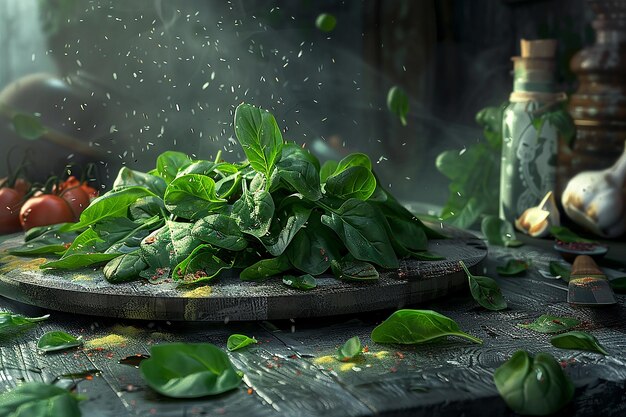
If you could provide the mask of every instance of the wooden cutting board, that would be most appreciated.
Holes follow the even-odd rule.
[[[487,252],[484,242],[467,232],[447,226],[443,231],[451,238],[429,241],[429,249],[447,258],[439,261],[402,261],[399,269],[381,273],[377,283],[350,283],[339,281],[329,275],[317,278],[318,287],[310,291],[301,291],[285,286],[280,278],[258,283],[240,281],[236,274],[223,275],[208,285],[190,288],[171,283],[153,284],[143,281],[120,284],[109,284],[105,279],[101,268],[89,268],[73,271],[45,271],[38,268],[47,258],[31,258],[8,255],[5,250],[23,243],[23,235],[10,238],[0,244],[0,295],[30,305],[72,313],[132,319],[221,322],[316,317],[355,313],[392,308],[402,308],[430,300],[467,287],[467,279],[457,262],[462,259],[473,271],[480,272]]]

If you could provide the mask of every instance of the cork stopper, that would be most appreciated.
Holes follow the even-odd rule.
[[[537,58],[550,59],[554,58],[556,51],[557,44],[557,40],[553,39],[531,40],[521,39],[521,58]]]
[[[584,255],[579,255],[574,261],[572,268],[571,274],[576,276],[591,275],[603,275],[603,272],[599,268],[595,262],[590,256]]]

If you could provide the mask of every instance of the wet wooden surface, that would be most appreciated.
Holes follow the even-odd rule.
[[[434,344],[410,347],[387,346],[372,343],[369,337],[372,329],[390,314],[392,310],[326,318],[215,324],[107,319],[51,312],[51,318],[39,326],[1,342],[0,368],[1,390],[9,389],[23,381],[53,382],[59,375],[97,369],[99,374],[88,379],[56,380],[61,384],[74,384],[79,393],[88,398],[80,404],[84,416],[194,416],[198,415],[263,416],[506,416],[513,415],[498,395],[492,380],[493,370],[519,348],[535,353],[545,350],[564,362],[566,371],[574,379],[576,390],[574,402],[559,415],[566,416],[622,416],[626,414],[626,317],[624,313],[625,296],[618,295],[619,305],[606,309],[572,308],[566,302],[566,285],[561,281],[542,277],[537,270],[546,269],[548,260],[557,258],[551,251],[528,245],[518,249],[490,248],[486,273],[498,280],[510,308],[502,312],[490,312],[478,307],[466,291],[421,305],[417,308],[433,309],[456,320],[462,329],[485,340],[482,347],[457,338]],[[235,365],[245,373],[244,383],[236,390],[216,397],[196,400],[172,400],[164,398],[147,388],[136,368],[118,363],[121,358],[136,354],[148,354],[151,345],[176,341],[213,343],[225,349],[227,337],[234,332],[257,337],[259,344],[230,354]],[[517,327],[518,323],[527,322],[545,313],[580,318],[584,329],[594,334],[609,352],[610,356],[556,349],[550,345],[548,336]],[[35,344],[39,336],[49,330],[63,330],[83,337],[87,344],[83,349],[45,355],[36,354]],[[339,362],[332,358],[338,346],[356,334],[369,349],[362,362],[353,365]],[[502,278],[495,273],[495,266],[503,263],[512,254],[533,260],[533,266],[525,277]],[[1,308],[34,316],[48,312],[0,298]],[[97,338],[107,337],[121,342],[109,347]]]

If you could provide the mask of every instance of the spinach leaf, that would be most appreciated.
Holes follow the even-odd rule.
[[[317,283],[315,279],[312,275],[308,274],[298,276],[290,275],[285,275],[282,280],[283,284],[296,289],[308,291],[317,287]]]
[[[107,281],[111,283],[119,283],[132,281],[138,278],[141,272],[149,266],[141,257],[139,249],[137,251],[121,255],[111,260],[104,266],[103,272]]]
[[[478,276],[471,274],[463,261],[459,261],[459,263],[464,270],[468,278],[470,290],[473,297],[480,305],[489,310],[498,311],[507,308],[507,304],[502,296],[501,291],[495,280],[484,276]]]
[[[126,217],[112,217],[104,219],[91,226],[94,232],[104,241],[110,246],[116,243],[125,245],[129,247],[139,247],[141,240],[147,236],[151,231],[160,227],[163,225],[163,221],[158,215],[153,217],[136,221],[132,221]]]
[[[549,266],[549,270],[552,275],[556,277],[559,277],[566,282],[569,282],[571,272],[569,267],[562,264],[562,263],[555,261],[550,261]]]
[[[45,384],[40,382],[28,382],[0,395],[0,415],[10,417],[53,417],[57,416],[70,417],[81,417],[81,412],[78,405],[78,398],[67,390],[54,385]]]
[[[238,172],[236,173],[225,177],[217,181],[215,184],[216,195],[221,199],[226,199],[240,192],[241,188],[240,186],[241,182],[242,174]]]
[[[65,251],[78,235],[76,232],[70,232],[62,233],[56,230],[49,230],[17,247],[11,248],[7,252],[12,255],[25,256],[48,254],[57,254]]]
[[[211,161],[205,160],[199,160],[191,163],[184,168],[179,170],[176,176],[180,176],[190,174],[198,174],[208,176],[216,170],[220,164]]]
[[[49,232],[53,232],[60,233],[64,230],[73,225],[73,223],[61,223],[52,225],[44,226],[40,226],[34,227],[24,232],[24,241],[28,242],[36,238],[40,237]]]
[[[236,221],[242,232],[252,235],[259,238],[268,233],[274,213],[275,208],[273,199],[269,192],[262,190],[254,192],[248,192],[244,185],[243,196],[233,204],[232,214]]]
[[[349,199],[335,212],[330,215],[323,215],[321,219],[323,224],[334,230],[351,254],[357,259],[372,262],[384,268],[398,268],[398,261],[387,234],[387,227],[385,217],[369,203],[356,199]]]
[[[130,205],[128,210],[130,219],[135,220],[147,219],[156,216],[167,217],[169,213],[166,213],[165,206],[162,198],[154,196],[149,196],[147,197],[138,198],[135,202]]]
[[[351,259],[345,259],[345,258],[340,261],[334,260],[331,261],[331,268],[336,278],[345,281],[375,281],[379,279],[379,274],[375,267],[367,262]]]
[[[233,334],[228,337],[227,343],[227,348],[229,351],[233,351],[241,349],[252,344],[256,344],[259,342],[253,337],[251,338],[245,335],[239,334]]]
[[[393,86],[389,91],[387,97],[387,106],[390,112],[397,116],[400,120],[403,126],[407,126],[407,121],[406,117],[409,111],[409,102],[408,97],[404,91],[398,86]]]
[[[534,358],[524,351],[517,351],[509,360],[496,369],[494,376],[494,381],[500,395],[511,409],[517,413],[525,415],[549,415],[559,410],[572,400],[574,393],[574,387],[572,382],[563,371],[558,362],[550,355],[546,353],[539,353]]]
[[[568,330],[579,325],[580,321],[574,318],[564,317],[559,317],[548,315],[542,315],[531,323],[523,324],[518,324],[518,327],[529,329],[541,333],[556,333]]]
[[[334,160],[328,160],[321,166],[320,171],[320,179],[321,183],[325,183],[328,177],[329,177],[337,170],[338,166],[338,162]]]
[[[148,189],[159,197],[163,197],[166,189],[167,185],[164,179],[158,176],[145,173],[138,171],[132,170],[126,167],[122,167],[119,172],[113,184],[114,189],[123,187],[134,186],[140,186]]]
[[[112,190],[92,201],[90,205],[82,212],[79,222],[72,225],[63,231],[74,231],[82,229],[91,225],[108,217],[119,217],[126,216],[128,208],[140,198],[150,196],[157,197],[154,193],[146,188],[137,186],[132,186],[124,188]]]
[[[550,341],[553,346],[564,349],[571,349],[595,352],[605,355],[608,355],[608,353],[593,335],[582,331],[571,331],[566,333],[558,335],[552,337]]]
[[[191,164],[192,161],[190,157],[181,152],[173,151],[166,151],[157,157],[156,170],[159,176],[165,180],[169,184],[176,177],[179,170],[186,167]]]
[[[287,142],[283,144],[282,151],[282,159],[290,158],[295,159],[305,160],[312,164],[315,168],[315,170],[319,172],[320,168],[320,163],[316,156],[306,149],[293,142]]]
[[[448,336],[456,336],[465,338],[475,343],[482,344],[482,340],[461,331],[457,323],[451,319],[434,311],[428,310],[413,310],[406,309],[397,311],[372,331],[371,340],[377,343],[412,344],[418,344],[442,338]]]
[[[337,359],[343,362],[347,362],[353,360],[358,357],[362,355],[362,345],[360,340],[358,336],[354,336],[347,341],[338,349],[337,354]]]
[[[176,280],[182,280],[184,284],[194,284],[211,280],[220,274],[223,270],[232,267],[227,263],[215,255],[215,250],[209,245],[203,244],[198,246],[184,259],[174,268],[172,276]]]
[[[365,201],[372,195],[376,187],[376,180],[371,172],[367,168],[360,166],[354,166],[346,169],[327,178],[326,182],[325,191],[340,198],[345,199],[354,198]]]
[[[195,398],[220,394],[231,390],[239,386],[241,378],[225,353],[214,345],[207,343],[170,343],[152,346],[150,350],[150,358],[142,361],[140,365],[141,376],[152,389],[165,396],[176,398]]]
[[[194,225],[191,232],[194,237],[202,241],[210,244],[214,246],[234,251],[239,251],[245,249],[248,244],[235,219],[224,214],[211,214],[197,221]]]
[[[307,160],[303,159],[297,159],[294,157],[283,157],[277,165],[278,170],[277,172],[279,177],[290,185],[296,191],[309,200],[316,201],[322,197],[319,174],[317,170],[313,164]]]
[[[330,266],[331,261],[340,258],[341,244],[336,238],[332,230],[321,223],[320,215],[316,213],[312,213],[307,224],[299,230],[286,250],[285,253],[294,268],[312,275],[318,275],[325,272]]]
[[[22,315],[9,312],[0,312],[0,336],[5,336],[13,334],[19,331],[29,327],[38,322],[48,319],[49,315],[34,318],[26,317]]]
[[[219,209],[227,202],[217,197],[216,193],[214,180],[209,177],[198,174],[186,174],[173,179],[167,187],[164,198],[165,207],[172,213],[186,219],[197,219],[205,216]]]
[[[60,259],[54,261],[50,261],[40,265],[40,269],[76,269],[110,261],[121,254],[116,252],[103,253],[100,251],[104,251],[111,245],[104,240],[90,227],[77,237]]]
[[[554,238],[562,242],[567,243],[575,243],[579,242],[588,243],[597,243],[597,241],[586,239],[581,237],[569,229],[563,226],[553,226],[550,228],[550,232]]]
[[[143,239],[140,245],[140,252],[143,260],[149,267],[139,273],[141,277],[154,281],[160,278],[168,278],[171,270],[171,264],[175,265],[179,262],[171,262],[170,257],[173,252],[173,248],[168,223],[162,227],[152,232],[150,235]]]
[[[428,244],[428,239],[424,230],[415,222],[406,220],[393,216],[387,216],[386,219],[389,225],[391,234],[395,240],[403,246],[403,247],[412,251],[426,251]]]
[[[445,257],[434,252],[428,251],[420,251],[418,252],[410,252],[409,256],[414,259],[426,261],[431,261],[447,259]]]
[[[287,258],[283,255],[276,258],[263,259],[245,268],[240,274],[240,279],[244,281],[259,281],[282,273],[290,269],[291,267]]]
[[[360,153],[351,153],[339,161],[338,165],[333,174],[337,174],[349,168],[354,167],[363,167],[370,171],[372,170],[372,164],[370,158],[366,154]]]
[[[260,237],[262,243],[269,253],[273,256],[278,256],[282,254],[291,242],[296,234],[305,224],[309,217],[311,210],[296,204],[289,207],[281,212],[272,221],[268,235]]]
[[[520,275],[524,273],[528,270],[530,263],[524,260],[516,259],[511,259],[507,261],[506,265],[502,266],[497,266],[496,269],[497,273],[502,276],[513,276]]]
[[[176,265],[189,255],[195,248],[201,244],[200,240],[194,237],[192,233],[193,224],[191,223],[168,221],[167,223],[171,241],[171,246],[170,257],[172,265]]]
[[[37,345],[37,349],[46,353],[69,349],[80,346],[84,343],[79,336],[79,339],[72,335],[62,331],[52,331],[46,333],[39,338]]]
[[[244,103],[239,105],[236,110],[234,119],[235,129],[235,133],[253,169],[264,174],[269,182],[271,174],[276,163],[280,160],[283,143],[282,135],[273,115],[267,111]],[[268,183],[267,189],[270,188]]]
[[[508,222],[505,221],[494,215],[491,215],[484,217],[481,226],[481,230],[487,239],[489,244],[498,246],[517,247],[523,245],[522,241],[516,240],[516,235],[512,225]]]

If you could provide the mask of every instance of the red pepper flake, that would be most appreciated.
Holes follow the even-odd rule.
[[[156,242],[156,237],[154,236],[148,236],[144,241],[145,244],[152,244]]]
[[[369,347],[367,345],[363,348],[363,352],[367,353],[368,352],[370,351]]]
[[[299,376],[303,373],[299,370],[296,370],[295,373],[298,377]]]
[[[399,352],[395,352],[395,355],[400,359],[404,359],[405,357],[405,355],[401,352],[397,351]]]
[[[288,357],[291,359],[298,359],[298,356],[295,354],[291,355]]]
[[[87,380],[93,380],[93,375],[88,375],[84,378]]]
[[[247,390],[247,394],[250,395],[252,395],[254,391],[253,390],[252,388],[248,388]]]
[[[562,368],[566,368],[567,366],[567,361],[563,360],[561,362],[560,360],[560,365]]]
[[[273,369],[274,365],[271,363],[267,363],[266,366],[268,369]]]
[[[392,373],[395,373],[399,370],[395,367],[393,367],[388,370]]]

